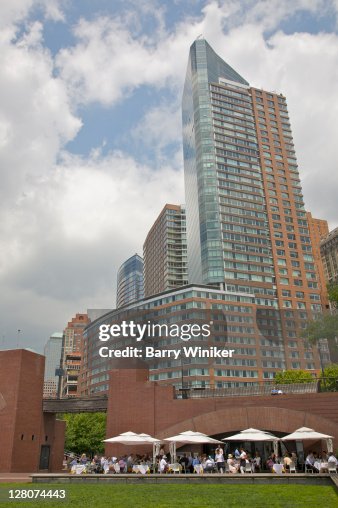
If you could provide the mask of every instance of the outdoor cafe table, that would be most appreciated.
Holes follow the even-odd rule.
[[[135,473],[137,473],[146,474],[150,472],[150,469],[148,465],[134,465],[132,468],[132,472]]]
[[[314,467],[320,472],[328,472],[328,462],[323,462],[317,461],[315,462],[314,463]]]
[[[275,473],[280,475],[283,474],[283,464],[274,464],[272,468],[273,472],[275,472]]]
[[[86,472],[86,466],[84,465],[79,464],[77,465],[73,465],[71,469],[71,473],[74,474],[82,474]]]

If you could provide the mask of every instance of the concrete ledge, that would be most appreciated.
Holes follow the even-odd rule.
[[[3,483],[29,483],[32,481],[30,473],[0,473],[0,484]]]
[[[239,484],[243,484],[258,485],[262,484],[281,485],[293,484],[312,485],[332,485],[333,475],[325,474],[285,474],[281,475],[271,474],[248,474],[244,475],[218,474],[205,474],[201,475],[191,474],[165,474],[167,475],[156,474],[140,475],[142,474],[82,475],[58,474],[37,474],[31,474],[32,483],[69,484],[100,484],[114,483],[117,484]],[[338,481],[336,486],[338,487]]]

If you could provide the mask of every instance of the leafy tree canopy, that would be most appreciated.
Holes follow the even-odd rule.
[[[311,382],[314,380],[312,376],[308,371],[300,370],[286,370],[284,371],[278,372],[275,377],[275,383],[278,384],[285,384],[302,383],[306,383]]]
[[[324,379],[321,385],[321,390],[324,391],[338,391],[338,364],[332,364],[326,367],[321,375],[321,379],[325,378]]]
[[[328,296],[329,300],[337,305],[338,303],[338,283],[328,283],[327,286]]]
[[[66,421],[66,433],[65,450],[80,454],[85,453],[88,455],[93,455],[97,453],[103,453],[104,449],[104,443],[106,428],[106,413],[79,413],[77,414],[65,414],[61,415],[61,418]]]
[[[314,343],[321,339],[326,339],[332,341],[338,334],[338,314],[326,314],[320,316],[314,320],[309,321],[304,329],[301,333],[302,337],[307,339],[309,342]]]

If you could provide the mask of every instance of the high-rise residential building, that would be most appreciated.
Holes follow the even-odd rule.
[[[121,266],[118,271],[117,278],[117,285],[116,308],[119,308],[142,299],[144,295],[143,263],[143,259],[137,253],[135,255],[126,260]]]
[[[57,397],[58,391],[59,377],[55,373],[56,370],[60,368],[63,338],[63,333],[56,332],[51,335],[46,344],[44,348],[45,362],[44,385],[43,398],[53,398]]]
[[[322,260],[324,267],[325,277],[328,283],[338,283],[338,228],[335,228],[321,241],[320,248]]]
[[[187,267],[186,226],[185,215],[185,209],[178,205],[166,204],[147,235],[143,248],[144,270],[144,291],[145,297],[157,294],[161,292],[182,286],[188,284]]]
[[[269,320],[269,308],[282,310],[278,336],[285,342],[292,338],[300,358],[304,353],[304,342],[297,338],[298,319],[306,319],[308,315],[322,310],[321,296],[308,222],[304,204],[286,99],[283,95],[254,88],[216,54],[205,40],[199,39],[191,45],[184,89],[182,107],[186,202],[189,283],[200,283],[225,287],[229,290],[254,293],[256,303]]]
[[[307,217],[313,252],[313,256],[315,261],[315,265],[317,272],[319,286],[321,294],[321,300],[323,309],[329,309],[329,304],[326,283],[324,268],[321,256],[320,247],[321,241],[326,238],[329,232],[328,224],[326,220],[318,219],[314,218],[310,212],[307,212]]]
[[[141,301],[120,309],[113,310],[92,321],[87,327],[84,333],[84,362],[83,369],[86,381],[83,395],[107,393],[110,368],[116,368],[116,359],[107,354],[110,348],[119,349],[135,346],[142,349],[151,346],[160,350],[196,347],[204,348],[217,347],[225,347],[236,350],[236,358],[219,358],[194,356],[177,358],[171,357],[147,359],[150,370],[150,379],[166,384],[170,383],[179,388],[183,386],[202,387],[245,387],[258,385],[259,381],[270,379],[277,370],[285,367],[284,358],[275,354],[273,365],[269,357],[270,350],[274,349],[268,341],[261,346],[268,355],[261,360],[260,341],[256,325],[254,297],[249,294],[228,293],[205,286],[187,285],[146,298]],[[106,342],[99,341],[100,327],[104,324],[119,326],[124,321],[157,326],[155,333],[148,333],[142,341],[136,342],[135,338],[116,333],[113,339]],[[181,330],[189,325],[195,326],[211,325],[211,335],[194,334],[184,340],[170,332],[170,326],[177,327]],[[123,368],[123,361],[118,365]]]
[[[88,314],[77,313],[68,323],[63,334],[62,357],[62,364],[63,374],[61,384],[61,397],[74,397],[79,395],[78,384],[82,362],[83,340],[83,332],[86,326],[89,322]]]

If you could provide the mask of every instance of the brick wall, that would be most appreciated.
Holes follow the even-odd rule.
[[[108,403],[107,426],[107,437],[112,437],[127,431],[144,432],[160,438],[167,437],[182,431],[195,430],[211,435],[242,430],[251,427],[278,432],[290,433],[302,426],[313,428],[317,431],[334,436],[338,446],[338,393],[299,394],[273,396],[233,397],[225,397],[198,399],[174,399],[172,387],[159,385],[148,380],[148,370],[122,370],[112,370]],[[117,454],[124,453],[128,450],[121,445],[107,445],[106,454]]]
[[[62,429],[55,422],[55,415],[43,416],[42,401],[45,357],[26,350],[16,350],[0,351],[0,451],[0,472],[37,472],[39,468],[41,444],[50,446],[51,454],[51,463],[56,470],[62,468],[62,457],[60,468],[57,464],[60,454],[63,454]]]

